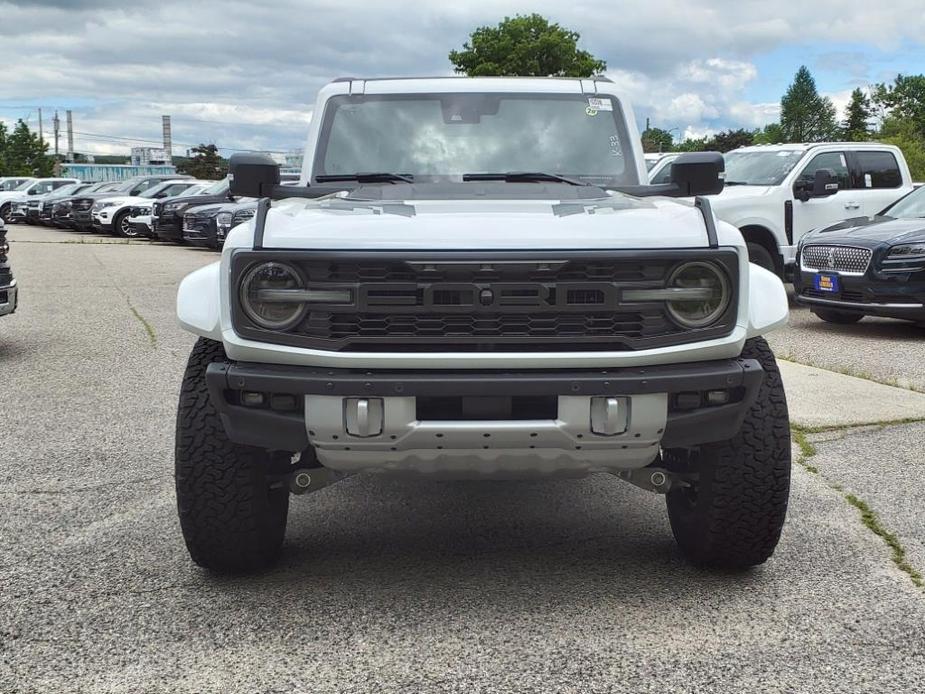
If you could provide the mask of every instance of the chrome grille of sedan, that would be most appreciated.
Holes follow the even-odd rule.
[[[803,248],[801,254],[801,265],[804,270],[817,271],[831,271],[845,274],[862,275],[867,271],[871,257],[871,249],[843,246],[821,245],[812,245]]]

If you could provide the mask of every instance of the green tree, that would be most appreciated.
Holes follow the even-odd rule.
[[[587,77],[605,70],[607,64],[586,51],[578,49],[577,45],[580,35],[576,32],[564,28],[535,13],[530,15],[507,17],[495,27],[483,26],[473,31],[461,51],[454,50],[449,53],[449,59],[454,66],[456,72],[470,76],[554,76]]]
[[[806,66],[801,66],[797,72],[793,82],[788,88],[781,100],[781,119],[780,124],[786,142],[817,142],[835,139],[838,132],[835,108],[830,99],[819,95],[814,79]]]
[[[867,141],[870,137],[870,128],[869,121],[872,114],[869,97],[859,88],[852,90],[851,99],[846,110],[846,118],[843,124],[843,138],[847,141]]]
[[[780,123],[771,123],[764,126],[764,128],[754,133],[753,140],[753,144],[776,144],[784,142],[784,134]]]
[[[211,180],[217,180],[222,178],[228,173],[228,162],[219,155],[217,148],[214,144],[202,144],[191,149],[192,156],[188,159],[177,164],[178,173],[191,175],[198,179]]]
[[[756,134],[752,131],[740,128],[736,130],[731,129],[717,133],[706,141],[705,148],[710,151],[727,152],[738,148],[753,145]]]
[[[708,151],[708,143],[707,138],[688,138],[679,143],[674,149],[679,152],[693,152]]]
[[[656,127],[648,126],[641,134],[641,138],[643,146],[644,152],[651,153],[672,151],[673,147],[673,137],[670,132]]]
[[[53,174],[54,164],[52,158],[47,156],[48,145],[37,134],[32,132],[26,123],[22,119],[18,120],[11,133],[7,133],[5,126],[0,139],[0,174],[4,175],[25,176],[49,176]]]
[[[6,124],[0,120],[0,176],[7,174],[7,166],[6,161],[7,153],[8,131]]]
[[[904,76],[899,74],[891,85],[880,83],[873,91],[873,102],[884,109],[890,117],[906,121],[912,124],[919,137],[925,139],[925,75]]]
[[[899,147],[903,153],[911,172],[913,179],[917,181],[925,181],[925,141],[919,133],[919,125],[909,120],[895,116],[890,116],[885,119],[881,129],[877,136],[878,141]]]

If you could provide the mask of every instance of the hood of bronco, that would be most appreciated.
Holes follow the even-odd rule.
[[[708,238],[702,213],[689,203],[663,198],[639,198],[617,195],[602,199],[562,200],[515,200],[483,199],[366,201],[334,196],[315,200],[291,199],[275,202],[267,217],[263,244],[265,248],[402,250],[467,250],[612,249],[690,248],[707,246]],[[242,247],[252,244],[253,226],[252,222],[234,229],[226,246]],[[720,245],[742,245],[741,236],[728,226],[719,222],[717,229]]]

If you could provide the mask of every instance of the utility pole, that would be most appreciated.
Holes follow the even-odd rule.
[[[163,145],[166,155],[166,162],[169,164],[172,160],[172,144],[171,121],[170,115],[162,115],[163,141]]]
[[[54,135],[54,147],[55,159],[57,160],[59,153],[59,147],[60,123],[58,113],[56,109],[53,121]]]
[[[67,162],[74,162],[73,132],[72,111],[67,109],[66,114],[67,144]]]
[[[41,142],[44,142],[43,131],[43,126],[42,109],[40,106],[38,109],[38,122],[39,138]]]

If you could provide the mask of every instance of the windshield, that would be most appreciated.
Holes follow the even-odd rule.
[[[313,171],[315,175],[353,174],[359,172],[387,172],[413,175],[416,180],[457,180],[466,173],[539,172],[552,173],[605,185],[638,184],[631,148],[619,103],[609,97],[590,99],[584,95],[547,93],[487,94],[412,94],[331,98],[326,107]]]
[[[920,187],[911,193],[902,198],[886,209],[883,214],[896,218],[921,218],[925,217],[925,187]]]
[[[33,180],[29,180],[24,182],[17,186],[14,190],[19,191],[23,191],[27,189],[32,186],[36,182]]]
[[[167,197],[177,195],[190,187],[189,183],[166,182],[161,184],[156,185],[140,194],[140,197],[146,198]]]
[[[102,183],[95,186],[87,192],[111,192],[120,190],[124,188],[124,184],[120,182],[116,183]]]
[[[202,193],[206,195],[220,195],[226,193],[229,188],[229,182],[227,178],[225,178],[214,183],[203,190]]]
[[[22,183],[21,179],[12,179],[5,181],[0,181],[0,191],[12,191],[17,189]]]
[[[725,163],[725,185],[759,185],[764,186],[779,185],[804,155],[804,150],[789,149],[787,150],[731,152],[724,155]]]
[[[77,193],[87,186],[83,183],[75,183],[63,186],[48,194],[47,198],[57,198],[66,197],[71,194]]]

